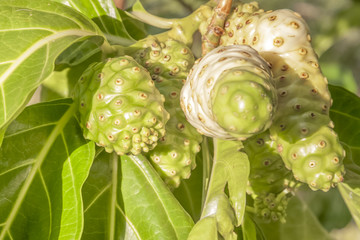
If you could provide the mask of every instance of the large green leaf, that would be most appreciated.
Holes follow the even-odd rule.
[[[243,152],[240,151],[243,147],[241,142],[216,139],[215,142],[214,157],[212,171],[208,186],[200,221],[198,221],[190,234],[190,239],[201,239],[203,229],[207,228],[212,231],[216,230],[224,239],[236,239],[235,226],[238,226],[242,223],[245,211],[246,199],[246,190],[249,173],[249,163],[247,155]]]
[[[332,239],[313,214],[312,212],[304,202],[297,197],[293,197],[289,202],[287,210],[287,219],[285,224],[279,222],[271,223],[264,223],[259,220],[258,219],[258,223],[261,227],[267,239],[268,240],[302,240],[307,239],[326,240],[330,240]]]
[[[360,98],[354,94],[340,87],[330,86],[330,88],[333,100],[333,105],[330,111],[330,115],[335,125],[335,130],[338,134],[340,139],[344,146],[347,153],[345,161],[346,172],[344,183],[339,184],[339,190],[353,217],[359,227],[360,227]]]
[[[88,179],[84,185],[83,194],[85,210],[85,225],[83,239],[176,239],[186,239],[193,225],[192,220],[166,186],[146,158],[140,156],[124,156],[120,158],[115,154],[109,154],[103,151],[99,151]]]
[[[34,91],[41,83],[45,79],[50,75],[54,67],[54,62],[58,55],[70,45],[77,41],[93,37],[101,37],[101,33],[95,24],[85,17],[72,9],[59,3],[43,0],[34,1],[30,0],[10,0],[6,1],[0,1],[0,95],[0,129],[10,121],[14,119],[26,104]]]
[[[88,68],[91,63],[101,61],[101,52],[97,52],[99,53],[93,55],[80,64],[73,66],[62,68],[52,72],[52,74],[42,83],[41,94],[41,101],[47,101],[62,98],[72,97],[73,90],[76,84],[80,78],[83,72]]]
[[[61,237],[65,239],[72,234],[79,236],[82,230],[82,222],[80,190],[91,164],[93,152],[93,144],[86,145],[82,136],[82,132],[73,116],[75,108],[70,99],[61,100],[33,105],[25,109],[9,126],[6,132],[0,154],[0,239],[57,239]]]
[[[330,116],[335,125],[335,130],[338,134],[341,142],[344,142],[350,149],[352,153],[352,159],[356,164],[360,165],[360,98],[354,94],[348,91],[343,88],[329,85],[329,89],[330,89],[333,101],[333,104],[330,110]]]
[[[106,36],[107,38],[112,44],[129,45],[135,42],[131,35],[127,31],[124,25],[121,17],[115,5],[113,0],[53,0],[70,6],[90,18],[96,23]]]
[[[95,153],[95,147],[93,142],[90,142],[80,147],[73,152],[63,164],[62,179],[63,183],[62,192],[63,196],[62,197],[63,203],[59,239],[80,239],[83,228],[83,204],[81,192],[81,189],[89,173]]]

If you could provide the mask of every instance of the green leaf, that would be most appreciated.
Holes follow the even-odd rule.
[[[257,235],[256,226],[255,224],[248,214],[245,214],[243,223],[241,227],[242,227],[242,239],[245,240],[257,240]]]
[[[355,184],[343,183],[338,186],[340,192],[350,211],[358,227],[360,228],[360,182],[358,178],[358,182]]]
[[[238,226],[242,223],[244,215],[246,202],[246,190],[249,173],[249,162],[246,154],[240,151],[243,147],[241,142],[216,139],[214,140],[215,144],[213,166],[205,201],[200,220],[196,225],[204,226],[205,222],[209,225],[212,221],[207,218],[215,218],[217,223],[215,226],[218,233],[225,239],[236,239],[236,234],[234,231],[234,226]],[[198,235],[192,231],[191,235],[193,239],[199,238],[202,235]],[[212,226],[208,226],[210,229]]]
[[[338,133],[340,141],[346,144],[350,149],[352,153],[352,158],[357,165],[360,165],[360,98],[354,94],[348,91],[343,88],[329,85],[329,89],[333,100],[333,104],[330,110],[330,116],[335,125],[334,130]]]
[[[267,240],[302,240],[307,239],[326,240],[330,240],[332,239],[327,232],[326,232],[312,212],[304,202],[297,197],[292,197],[288,204],[287,213],[287,219],[285,225],[279,222],[271,223],[264,223],[260,221],[262,220],[257,220],[259,225],[267,238]]]
[[[146,28],[147,26],[142,22],[132,17],[124,11],[119,9],[118,10],[118,11],[125,27],[127,30],[127,31],[134,39],[139,40],[145,38],[148,34],[148,32]]]
[[[37,1],[27,0],[0,1],[0,46],[0,129],[4,127],[7,123],[15,118],[26,104],[34,91],[41,83],[45,79],[50,75],[54,67],[54,61],[60,53],[73,43],[77,41],[93,37],[97,37],[102,38],[101,33],[96,25],[82,15],[70,8],[58,3],[42,0]]]
[[[302,198],[306,203],[320,222],[324,228],[328,231],[335,229],[341,229],[345,227],[352,219],[351,215],[343,199],[338,190],[338,188],[334,188],[327,192],[319,191],[315,192],[306,187],[301,188],[301,193]]]
[[[82,13],[93,20],[99,27],[105,35],[109,42],[113,44],[130,45],[136,41],[132,37],[127,31],[123,23],[123,21],[115,5],[113,0],[53,0],[62,3],[71,7]]]
[[[202,239],[211,240],[218,240],[217,224],[217,220],[214,216],[210,216],[203,219],[196,224],[192,230],[187,240],[198,240]]]
[[[0,239],[58,239],[60,232],[61,219],[63,214],[63,206],[73,203],[79,206],[81,204],[75,195],[68,194],[64,196],[68,202],[63,202],[63,183],[62,177],[66,175],[67,169],[66,165],[72,152],[86,143],[82,136],[82,132],[73,116],[75,109],[70,99],[61,100],[33,105],[25,109],[8,127],[4,139],[0,152]],[[77,191],[83,179],[75,178]],[[83,163],[84,169],[88,168],[87,163]],[[64,219],[63,225],[70,223]],[[81,226],[77,226],[78,235]]]
[[[81,189],[89,173],[95,154],[95,143],[90,142],[73,151],[69,158],[63,163],[62,180],[62,191],[63,209],[61,217],[61,221],[59,239],[80,239],[83,228],[83,203],[81,193]]]
[[[117,155],[100,152],[97,156],[88,179],[85,184],[83,190],[83,194],[85,210],[85,225],[83,239],[186,239],[194,223],[175,198],[158,175],[146,158],[140,156],[122,156],[120,160]]]
[[[360,98],[354,94],[340,87],[329,86],[333,100],[333,105],[330,111],[330,115],[335,125],[334,129],[338,134],[347,154],[344,162],[345,164],[346,173],[344,183],[339,184],[339,190],[354,219],[360,228]]]
[[[101,55],[101,48],[98,46],[101,46],[102,41],[98,42],[94,41],[100,39],[92,39],[90,40],[86,40],[81,42],[77,42],[72,45],[61,54],[56,60],[56,64],[58,65],[75,66],[81,63],[94,56],[95,55]]]
[[[41,101],[47,101],[52,100],[60,98],[72,97],[72,93],[75,86],[82,74],[88,67],[91,63],[96,62],[101,62],[101,52],[96,53],[98,54],[93,55],[85,61],[78,65],[64,68],[58,70],[53,72],[42,84],[41,93]]]

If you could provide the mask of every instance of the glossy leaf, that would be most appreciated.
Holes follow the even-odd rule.
[[[82,74],[88,67],[91,63],[96,62],[100,62],[101,60],[102,53],[98,52],[90,57],[80,64],[73,66],[62,68],[52,72],[52,74],[42,83],[41,94],[41,101],[47,101],[62,98],[72,97],[73,88],[76,84],[80,78]]]
[[[343,88],[329,85],[329,89],[330,89],[333,101],[333,104],[330,110],[330,116],[335,125],[334,129],[338,134],[341,142],[345,143],[349,147],[351,151],[353,161],[358,165],[360,165],[360,98],[354,94],[348,91]]]
[[[95,55],[101,55],[101,48],[98,46],[101,46],[101,42],[97,42],[94,40],[85,40],[87,41],[78,42],[72,45],[61,54],[56,60],[56,64],[58,65],[75,66],[81,63],[94,56]]]
[[[245,240],[257,240],[257,235],[256,226],[255,224],[248,214],[245,214],[243,224],[241,225],[242,233],[242,239]]]
[[[192,220],[172,194],[158,175],[146,158],[139,156],[122,156],[121,161],[117,155],[100,152],[96,158],[89,177],[85,184],[83,192],[85,211],[85,226],[83,239],[186,239],[193,225]]]
[[[93,20],[99,27],[106,36],[109,42],[113,44],[129,45],[135,42],[131,35],[127,31],[124,25],[121,17],[115,5],[113,0],[55,0],[71,7],[82,13]]]
[[[225,239],[236,239],[236,234],[234,231],[235,226],[239,226],[243,220],[245,210],[246,198],[246,190],[249,173],[249,162],[246,154],[240,151],[243,146],[241,142],[233,141],[228,141],[216,139],[215,144],[213,166],[200,221],[196,223],[194,230],[192,230],[191,235],[193,239],[199,238],[201,235],[200,231],[196,232],[199,224],[202,228],[208,223],[208,230],[214,227],[212,218],[216,219],[216,231]]]
[[[56,101],[38,104],[28,107],[8,126],[0,152],[0,239],[57,239],[60,235],[60,225],[65,226],[69,224],[69,230],[62,230],[61,235],[72,233],[80,235],[82,218],[80,214],[81,201],[78,194],[90,163],[91,151],[86,152],[88,157],[81,158],[78,166],[73,165],[75,157],[70,154],[85,143],[76,120],[73,116],[75,110],[70,99]],[[76,215],[66,218],[66,209],[62,207],[70,205],[76,206]],[[72,173],[68,172],[70,166],[75,167]],[[72,175],[75,179],[66,179]],[[71,195],[68,190],[76,193]],[[75,171],[80,171],[77,177]],[[76,221],[77,225],[71,225]],[[83,169],[78,168],[83,165]],[[73,186],[67,185],[73,183]]]
[[[331,230],[344,228],[352,219],[351,215],[340,193],[339,192],[339,188],[333,188],[327,192],[317,191],[315,192],[304,186],[299,192],[302,198],[309,207],[325,229],[330,232]]]
[[[35,90],[41,83],[45,79],[50,75],[54,67],[54,62],[58,55],[74,42],[93,37],[101,37],[101,34],[96,25],[82,15],[70,8],[58,3],[42,0],[37,1],[27,0],[15,1],[17,0],[0,1],[0,46],[0,128],[16,117],[25,105]]]
[[[360,227],[360,98],[354,94],[340,87],[330,86],[330,88],[334,103],[331,109],[331,118],[334,122],[335,126],[335,130],[338,134],[340,139],[344,146],[347,153],[345,161],[346,172],[344,183],[340,184],[339,187],[340,192],[352,215],[358,226]]]
[[[217,240],[219,239],[218,235],[217,226],[217,221],[215,216],[211,216],[203,219],[196,224],[192,230],[188,238],[188,240],[197,240],[201,239],[212,240]]]
[[[90,142],[73,151],[63,165],[62,176],[62,200],[63,200],[61,221],[59,239],[80,239],[83,228],[83,204],[81,190],[83,184],[88,176],[95,154],[95,143]]]

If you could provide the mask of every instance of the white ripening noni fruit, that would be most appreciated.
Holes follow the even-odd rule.
[[[234,140],[242,140],[264,131],[270,127],[277,105],[277,96],[272,77],[271,71],[267,62],[260,56],[256,50],[246,45],[234,45],[230,46],[222,46],[215,49],[196,61],[181,91],[181,106],[189,122],[201,133],[207,136],[216,138]]]

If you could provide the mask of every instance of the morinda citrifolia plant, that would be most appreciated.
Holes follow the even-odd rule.
[[[325,205],[333,225],[343,227],[351,220],[360,226],[360,98],[345,89],[328,84],[311,43],[310,29],[299,13],[286,9],[264,11],[256,2],[240,2],[225,0],[211,0],[184,18],[164,19],[148,13],[138,1],[127,12],[116,8],[112,0],[38,0],[0,0],[0,95],[0,239],[332,239],[316,211]],[[27,107],[28,101],[40,86],[41,102]],[[156,34],[147,31],[148,24],[164,30]]]

